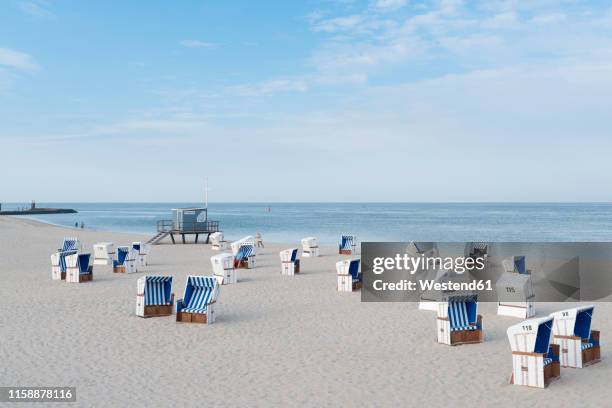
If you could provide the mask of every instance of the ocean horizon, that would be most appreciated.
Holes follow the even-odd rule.
[[[612,241],[612,203],[369,203],[363,202],[331,203],[302,203],[256,202],[249,203],[211,202],[209,206],[209,219],[218,221],[227,239],[233,239],[260,232],[267,242],[297,242],[304,236],[317,236],[323,244],[335,244],[343,232],[357,235],[360,241],[518,241],[548,242],[561,241]],[[171,219],[172,208],[201,207],[202,203],[187,202],[127,203],[40,203],[36,207],[71,208],[78,210],[77,214],[59,214],[19,216],[53,224],[70,227],[83,223],[85,228],[94,230],[139,233],[155,235],[157,221]],[[29,207],[30,203],[3,203],[2,209]]]

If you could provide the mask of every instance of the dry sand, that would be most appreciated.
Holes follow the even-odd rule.
[[[216,311],[218,319],[214,325],[176,324],[174,316],[144,319],[135,316],[136,282],[144,273],[174,275],[174,293],[181,298],[187,274],[211,274],[210,256],[216,253],[206,245],[159,245],[152,248],[149,267],[143,272],[129,275],[113,274],[110,266],[94,266],[94,282],[78,284],[50,280],[50,254],[60,245],[64,236],[78,236],[89,252],[96,241],[113,241],[117,245],[148,238],[138,235],[66,229],[21,219],[0,217],[0,386],[77,386],[77,406],[296,406],[501,406],[595,406],[612,406],[611,360],[605,341],[612,332],[612,322],[608,319],[612,306],[607,303],[597,305],[593,328],[602,330],[603,362],[584,369],[561,369],[562,378],[544,390],[507,385],[512,363],[505,329],[519,320],[495,315],[494,305],[480,305],[487,340],[483,344],[452,347],[435,343],[435,314],[417,310],[415,303],[361,303],[359,293],[336,293],[335,261],[345,258],[334,253],[335,248],[323,248],[321,258],[302,258],[302,274],[292,277],[280,276],[279,250],[298,244],[270,245],[259,252],[257,269],[239,271],[240,283],[222,287]],[[539,316],[560,308],[558,304],[538,305]]]

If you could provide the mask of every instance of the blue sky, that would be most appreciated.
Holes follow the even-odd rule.
[[[93,2],[39,0],[8,0],[0,7],[0,201],[197,201],[202,195],[202,179],[208,176],[212,201],[612,201],[612,114],[612,6],[609,2],[566,0],[473,0],[269,1]]]

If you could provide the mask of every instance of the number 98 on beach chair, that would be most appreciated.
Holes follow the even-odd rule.
[[[554,317],[553,334],[553,343],[560,345],[560,358],[561,366],[566,367],[581,368],[599,362],[601,358],[600,343],[600,331],[591,330],[592,318],[594,308],[593,304],[574,308],[552,313],[550,317]]]

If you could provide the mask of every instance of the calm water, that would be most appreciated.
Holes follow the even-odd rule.
[[[229,240],[260,231],[265,239],[272,242],[294,242],[305,236],[311,235],[318,236],[322,243],[332,244],[338,242],[338,236],[343,232],[356,234],[361,241],[403,241],[407,240],[436,241],[612,241],[612,203],[576,204],[539,204],[409,203],[284,203],[264,204],[210,203],[209,208],[209,218],[220,221],[222,229]],[[156,229],[156,221],[171,218],[171,208],[199,206],[193,203],[72,203],[52,204],[38,203],[40,207],[64,207],[77,209],[79,214],[40,215],[31,218],[66,226],[74,226],[75,222],[84,222],[86,228],[101,230],[145,233],[153,235]],[[22,207],[27,204],[3,203],[3,209]]]

